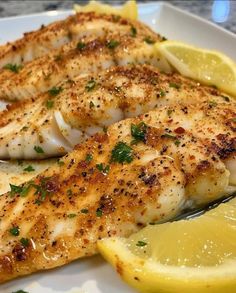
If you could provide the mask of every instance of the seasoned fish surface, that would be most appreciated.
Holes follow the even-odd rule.
[[[18,188],[12,188],[11,192],[0,197],[0,235],[1,239],[0,266],[0,278],[1,282],[40,270],[44,270],[65,264],[75,259],[97,253],[96,244],[98,239],[115,235],[127,236],[151,222],[170,219],[181,212],[187,206],[195,207],[233,192],[236,188],[229,184],[230,174],[224,163],[235,155],[235,129],[230,125],[235,116],[235,108],[225,101],[213,105],[206,101],[194,105],[188,104],[180,104],[165,106],[136,118],[127,119],[115,124],[102,133],[96,134],[84,143],[77,146],[75,150],[33,180]]]
[[[23,38],[17,40],[0,46],[0,68],[1,68],[8,64],[22,65],[26,62],[32,61],[36,58],[41,57],[47,54],[51,51],[59,48],[68,43],[82,39],[89,36],[104,36],[109,31],[125,33],[135,34],[136,30],[141,30],[144,34],[146,30],[147,35],[150,35],[150,29],[136,21],[126,19],[113,15],[105,15],[97,14],[94,12],[89,12],[85,13],[78,13],[69,17],[64,20],[54,22],[46,26],[42,25],[41,28],[35,31],[24,34]]]
[[[127,31],[118,30],[114,32],[110,25],[107,26],[107,33],[101,36],[96,33],[94,35],[85,37],[79,41],[73,41],[59,49],[55,50],[44,56],[26,64],[16,72],[7,68],[0,72],[0,98],[8,100],[23,100],[34,96],[39,93],[48,91],[55,86],[61,81],[65,79],[72,79],[77,76],[100,71],[115,65],[120,65],[132,63],[136,64],[149,63],[168,71],[170,68],[166,60],[160,57],[154,47],[154,43],[160,40],[159,36],[147,28],[147,27],[137,23],[134,27],[129,26]],[[131,28],[135,29],[135,35],[131,35]]]
[[[91,74],[86,77],[65,81],[49,92],[31,100],[13,104],[5,111],[0,114],[0,137],[1,141],[0,150],[0,158],[15,158],[19,159],[26,158],[42,158],[62,155],[71,150],[73,146],[106,127],[125,118],[136,116],[156,108],[178,102],[195,104],[201,101],[207,101],[211,104],[227,102],[231,108],[235,109],[235,101],[210,87],[201,86],[197,83],[176,74],[167,74],[161,73],[153,67],[144,65],[136,66],[122,66],[103,71],[98,74]]]

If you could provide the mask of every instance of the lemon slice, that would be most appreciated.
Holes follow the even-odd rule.
[[[99,13],[110,14],[119,15],[123,17],[136,20],[138,17],[138,10],[137,5],[135,0],[130,0],[125,3],[121,8],[116,8],[106,4],[103,4],[99,2],[92,0],[87,4],[88,5],[83,6],[75,4],[74,8],[76,12],[89,12],[93,11]]]
[[[236,198],[228,202],[223,204],[199,217],[191,219],[156,225],[150,225],[128,238],[128,239],[116,237],[104,239],[98,242],[98,249],[108,262],[112,264],[124,280],[141,292],[157,293],[203,293],[207,292],[216,293],[231,293],[236,292]]]
[[[220,52],[202,49],[198,48],[185,44],[181,42],[173,41],[165,41],[157,44],[156,45],[157,50],[164,56],[175,69],[183,75],[199,81],[204,83],[208,85],[215,85],[220,89],[232,95],[236,96],[236,64],[228,57]]]

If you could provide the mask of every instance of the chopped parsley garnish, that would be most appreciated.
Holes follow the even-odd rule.
[[[175,140],[174,144],[177,146],[179,146],[181,142],[179,140]]]
[[[62,60],[62,56],[61,55],[57,55],[57,57],[56,55],[54,59],[57,63],[57,61],[61,61]]]
[[[160,90],[159,94],[158,92],[158,97],[164,97],[166,94],[166,92],[162,90]]]
[[[108,128],[105,126],[103,126],[103,132],[107,134],[107,132]]]
[[[23,171],[32,172],[36,170],[30,165],[28,166],[27,167],[23,169]]]
[[[86,47],[86,44],[82,42],[78,42],[77,47],[77,49],[82,50]]]
[[[57,163],[59,166],[63,166],[65,164],[64,161],[63,161],[59,159],[57,162]]]
[[[169,86],[173,88],[180,89],[181,85],[176,83],[169,83]]]
[[[90,109],[94,107],[95,107],[95,105],[91,100],[89,104]]]
[[[16,227],[12,227],[9,231],[11,235],[12,234],[14,236],[19,236],[20,232],[19,227],[18,226],[14,226]]]
[[[176,136],[171,134],[166,133],[161,136],[163,137],[172,139],[176,139]]]
[[[34,146],[35,153],[36,152],[40,154],[44,153],[44,150],[39,146]]]
[[[109,170],[110,170],[110,166],[108,165],[104,166],[106,165],[103,165],[103,163],[99,163],[101,164],[96,164],[96,168],[101,172],[105,174],[108,174]]]
[[[24,126],[22,129],[22,131],[27,131],[29,128],[30,127]]]
[[[94,89],[96,85],[96,81],[94,79],[90,79],[92,80],[88,81],[87,86],[86,84],[85,88],[88,92]]]
[[[93,158],[92,154],[87,154],[85,160],[87,162],[91,162]]]
[[[72,213],[67,215],[68,218],[72,218],[76,217],[76,214]]]
[[[63,88],[61,87],[52,87],[49,91],[48,89],[48,93],[52,96],[56,96],[60,93],[62,92]]]
[[[171,115],[173,111],[172,109],[168,109],[167,111],[167,115],[170,116],[171,116]]]
[[[232,121],[235,122],[236,122],[236,118],[232,118]]]
[[[18,290],[13,292],[11,293],[29,293],[29,292],[22,290]]]
[[[69,189],[67,191],[67,196],[70,197],[73,195],[72,191],[73,190]]]
[[[12,64],[7,64],[2,68],[7,69],[15,73],[17,73],[24,67],[22,65]]]
[[[119,15],[112,15],[113,21],[117,22],[118,21],[120,20],[121,16]]]
[[[132,26],[131,29],[131,35],[132,37],[136,37],[137,33],[137,29],[136,28]]]
[[[144,38],[144,41],[148,44],[153,44],[156,42],[152,39],[150,38],[152,37],[148,36]]]
[[[10,187],[11,191],[10,190],[11,194],[11,195],[20,194],[22,191],[22,186],[18,186],[11,184],[10,183]]]
[[[221,97],[227,102],[230,102],[230,98],[227,96],[222,95]]]
[[[101,217],[103,213],[101,209],[99,207],[96,211],[96,215],[97,217]]]
[[[216,107],[217,106],[217,102],[213,100],[211,101],[209,101],[209,106],[212,107]]]
[[[115,49],[120,43],[118,41],[114,40],[110,40],[107,44],[107,47],[110,49]]]
[[[81,209],[81,211],[80,212],[84,214],[88,214],[89,210],[88,212],[88,209]]]
[[[21,238],[20,240],[21,244],[25,247],[28,247],[29,245],[29,239],[27,238]]]
[[[131,134],[135,139],[137,141],[143,141],[144,143],[145,139],[147,130],[147,125],[143,122],[142,122],[137,125],[133,124],[131,124]]]
[[[54,104],[54,101],[52,100],[48,100],[47,99],[46,104],[47,109],[49,109],[53,108]]]
[[[142,241],[138,241],[136,244],[136,246],[141,247],[145,246],[148,244],[146,242]]]
[[[123,142],[118,142],[115,146],[112,151],[111,157],[111,161],[114,162],[123,163],[125,162],[129,163],[133,161],[133,150],[130,146]]]

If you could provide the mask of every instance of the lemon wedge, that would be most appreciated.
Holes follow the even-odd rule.
[[[231,293],[236,292],[236,198],[226,203],[224,203],[200,216],[195,218],[156,225],[150,225],[130,237],[126,239],[117,237],[107,238],[98,242],[98,249],[105,259],[112,264],[123,279],[140,292],[157,293]]]
[[[103,4],[99,2],[92,0],[87,4],[88,5],[83,6],[75,4],[74,8],[76,12],[89,12],[93,11],[99,13],[110,14],[119,15],[123,17],[135,20],[138,18],[138,10],[137,5],[135,0],[130,0],[125,3],[121,8],[116,8],[106,4]]]
[[[236,65],[233,60],[228,57],[220,52],[198,48],[185,44],[181,42],[173,41],[165,41],[160,43],[156,43],[156,48],[167,60],[178,72],[185,76],[199,81],[208,85],[213,85],[225,92],[230,94],[236,97]]]

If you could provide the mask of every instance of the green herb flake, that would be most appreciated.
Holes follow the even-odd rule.
[[[170,117],[173,111],[172,109],[168,109],[167,111],[167,115]]]
[[[82,42],[78,42],[76,47],[77,47],[78,50],[82,50],[85,49],[86,45],[86,44]]]
[[[141,241],[139,240],[136,244],[136,246],[141,247],[143,247],[147,245],[147,243],[143,241]]]
[[[158,92],[158,97],[162,97],[166,96],[166,92],[162,90],[160,90],[159,94]]]
[[[107,134],[108,128],[105,126],[103,126],[103,131],[106,135]]]
[[[144,38],[144,41],[148,44],[153,44],[156,42],[152,39],[150,38],[152,37],[148,36]]]
[[[27,167],[23,169],[23,171],[30,172],[32,172],[36,170],[30,165],[28,166]]]
[[[9,231],[11,235],[15,236],[19,236],[20,232],[20,230],[18,226],[14,226],[16,227],[12,227]]]
[[[166,41],[168,39],[166,37],[162,36],[161,41]]]
[[[57,62],[61,61],[62,60],[62,56],[60,55],[56,55],[58,56],[55,56],[54,60]]]
[[[169,85],[169,86],[173,88],[180,89],[181,85],[179,84],[170,82]]]
[[[181,142],[179,140],[175,140],[174,143],[176,146],[179,146]]]
[[[90,109],[94,108],[95,106],[95,105],[91,100],[89,104]]]
[[[81,209],[81,211],[80,212],[84,214],[88,214],[89,210],[88,212],[88,209]]]
[[[120,20],[121,16],[119,15],[112,15],[112,18],[114,22],[118,22]]]
[[[118,41],[114,40],[110,40],[107,44],[107,47],[110,49],[115,49],[120,43]]]
[[[54,96],[56,96],[63,91],[63,88],[61,87],[53,87],[49,90],[48,91],[49,95]]]
[[[61,166],[65,165],[64,161],[63,161],[59,159],[57,162],[58,165]]]
[[[124,163],[131,163],[133,160],[133,150],[130,146],[123,142],[118,142],[115,146],[112,151],[111,157],[111,161],[113,162]]]
[[[87,86],[86,84],[85,88],[88,92],[93,90],[94,89],[96,85],[96,81],[94,79],[90,79],[92,80],[88,81]]]
[[[23,186],[18,186],[11,184],[10,183],[10,188],[11,190],[10,191],[11,195],[20,194],[21,193],[23,188],[21,187]]]
[[[28,247],[29,245],[29,239],[27,238],[22,238],[21,237],[20,242],[24,247]]]
[[[98,217],[102,217],[103,212],[102,211],[99,207],[96,211],[96,216]]]
[[[230,98],[227,96],[222,95],[221,97],[227,102],[230,102]]]
[[[76,214],[72,213],[67,215],[68,218],[72,218],[76,217]]]
[[[52,109],[54,105],[54,101],[52,100],[48,100],[47,99],[46,104],[47,109]]]
[[[137,29],[136,28],[132,26],[131,29],[131,35],[132,37],[136,37],[137,33]]]
[[[11,293],[30,293],[26,291],[19,289],[21,290],[18,290]]]
[[[217,102],[213,100],[211,101],[209,101],[209,106],[212,107],[216,107],[217,106]]]
[[[161,136],[165,138],[176,139],[176,136],[168,133],[166,133]]]
[[[87,162],[91,162],[93,158],[92,154],[87,154],[85,160]]]
[[[23,160],[17,160],[17,164],[20,166],[24,165],[23,164]]]
[[[25,131],[26,131],[30,128],[26,126],[25,126],[20,130]]]
[[[6,64],[3,68],[11,71],[15,73],[17,73],[24,67],[22,65],[12,64]]]
[[[96,164],[96,168],[101,172],[105,174],[108,174],[109,170],[110,170],[110,166],[108,165],[104,166],[106,165],[103,165],[103,163],[99,163],[101,164]]]
[[[232,122],[236,122],[236,118],[232,118]]]
[[[43,154],[44,152],[44,150],[39,146],[34,146],[34,149],[36,153]]]
[[[68,189],[67,192],[66,192],[68,197],[71,197],[73,194],[71,189]]]
[[[133,124],[131,124],[131,134],[135,139],[137,141],[143,141],[144,143],[145,139],[147,130],[147,125],[143,122],[142,122],[137,125]]]

